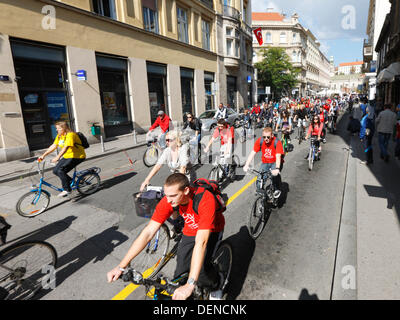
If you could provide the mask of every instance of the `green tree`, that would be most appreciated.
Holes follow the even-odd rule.
[[[298,82],[298,76],[302,69],[293,67],[289,57],[284,48],[270,48],[262,50],[263,60],[255,64],[255,68],[257,69],[258,77],[258,84],[263,87],[270,86],[273,94],[280,96],[285,92],[290,92],[291,89],[297,86]]]

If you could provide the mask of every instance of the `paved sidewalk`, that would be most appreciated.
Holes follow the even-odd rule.
[[[381,157],[376,134],[373,141],[374,163],[370,166],[363,165],[360,160],[365,160],[363,146],[357,137],[352,137],[351,143],[352,151],[351,155],[356,161],[357,247],[357,299],[361,300],[366,299],[400,299],[400,278],[399,274],[400,256],[400,161],[393,157],[395,143],[391,140],[389,145],[391,158],[388,164],[379,158]]]
[[[131,149],[146,145],[146,134],[136,135],[136,142],[133,134],[130,134],[115,138],[110,139],[104,143],[104,152],[103,152],[101,143],[91,144],[89,148],[85,150],[88,159],[92,159]],[[30,158],[17,160],[3,163],[0,163],[0,183],[14,180],[29,175],[34,161],[38,158],[35,156]],[[37,156],[43,152],[36,152]],[[48,168],[49,171],[52,168]]]

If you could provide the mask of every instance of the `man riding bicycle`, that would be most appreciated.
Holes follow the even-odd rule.
[[[271,127],[268,127],[263,129],[262,136],[255,143],[253,149],[250,154],[243,169],[246,173],[248,171],[250,164],[253,160],[256,154],[261,151],[262,153],[262,161],[259,172],[265,172],[271,170],[273,177],[272,181],[275,190],[274,195],[275,198],[279,198],[281,194],[281,180],[280,173],[283,167],[282,155],[284,154],[282,143],[277,138],[273,136],[273,131]]]
[[[194,208],[195,195],[197,190],[189,186],[189,181],[185,175],[178,173],[174,173],[167,178],[164,185],[165,196],[158,204],[150,221],[135,241],[119,265],[107,273],[108,282],[116,281],[122,274],[133,259],[145,248],[149,241],[153,238],[164,222],[176,212],[184,218],[183,236],[179,244],[177,254],[177,263],[174,278],[178,277],[184,273],[189,272],[188,280],[186,284],[176,289],[172,298],[176,300],[185,300],[193,293],[196,283],[201,287],[207,287],[215,290],[210,296],[217,296],[222,293],[220,289],[223,281],[222,277],[215,268],[212,261],[214,251],[222,237],[225,221],[221,208],[213,194],[207,190],[202,193],[196,212]]]
[[[158,138],[160,143],[161,148],[165,148],[166,146],[165,139],[166,133],[170,130],[171,120],[167,114],[166,116],[165,111],[161,110],[159,111],[158,112],[158,116],[156,120],[153,125],[149,128],[149,133],[159,126],[160,126],[161,130],[161,133]]]
[[[204,151],[207,154],[209,150],[214,141],[220,137],[221,139],[221,147],[220,151],[224,154],[224,158],[227,164],[231,164],[233,155],[234,137],[234,130],[233,126],[229,126],[229,125],[224,119],[220,119],[217,123],[217,127],[214,131],[212,138],[209,141]],[[228,167],[225,169],[228,170]]]
[[[228,115],[227,108],[221,103],[220,103],[216,113],[215,112],[214,119],[220,120],[218,119],[223,119],[227,120],[228,119]]]

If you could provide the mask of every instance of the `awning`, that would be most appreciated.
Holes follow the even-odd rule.
[[[400,62],[397,62],[393,63],[388,67],[382,70],[377,77],[377,81],[378,83],[385,82],[394,82],[397,75],[400,75]]]

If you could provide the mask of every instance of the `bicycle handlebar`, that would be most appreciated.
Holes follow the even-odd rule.
[[[131,282],[137,285],[154,286],[158,290],[165,291],[169,294],[173,294],[176,289],[180,286],[180,284],[171,282],[168,278],[161,275],[158,275],[155,279],[143,278],[143,275],[139,272],[129,267],[126,272],[122,275],[121,279],[125,282]]]

